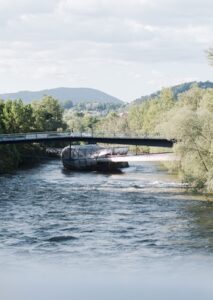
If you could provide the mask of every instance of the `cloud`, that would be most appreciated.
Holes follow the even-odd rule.
[[[97,76],[105,78],[104,71],[111,66],[112,74],[114,70],[113,65],[122,72],[127,72],[131,65],[133,76],[139,81],[140,75],[144,80],[143,69],[151,80],[158,80],[157,75],[152,73],[153,64],[158,64],[162,69],[158,71],[164,73],[163,63],[172,74],[172,64],[195,64],[206,64],[204,50],[213,45],[213,24],[212,13],[213,5],[212,0],[200,0],[196,1],[188,0],[60,0],[0,0],[0,73],[5,76],[4,83],[9,87],[10,78],[16,78],[18,72],[27,72],[26,81],[21,83],[21,87],[27,83],[33,86],[35,78],[43,78],[39,81],[55,84],[66,77],[73,78],[66,81],[80,84],[90,84],[90,70],[94,72],[93,65],[98,70]],[[189,68],[188,74],[184,74],[184,79],[193,77]],[[168,76],[164,76],[165,81],[171,81]],[[138,70],[136,63],[140,66]],[[128,65],[128,68],[121,67]],[[45,79],[49,75],[49,80]]]
[[[7,17],[11,17],[16,16],[20,14],[25,14],[29,13],[38,14],[48,12],[48,13],[52,11],[56,6],[58,2],[57,0],[42,0],[44,1],[38,0],[37,1],[31,0],[10,0],[4,1],[6,0],[0,0],[0,8],[1,16],[5,15],[6,13]]]

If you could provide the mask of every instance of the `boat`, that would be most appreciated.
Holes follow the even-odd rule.
[[[128,167],[128,162],[118,161],[120,162],[112,162],[111,159],[112,157],[119,156],[119,157],[126,156],[128,152],[128,147],[103,147],[96,144],[88,144],[90,145],[69,146],[65,147],[62,151],[61,156],[62,162],[65,169],[80,171],[100,171],[107,172],[119,170]]]

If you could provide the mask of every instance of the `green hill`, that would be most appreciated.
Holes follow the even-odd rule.
[[[171,87],[171,89],[173,92],[175,97],[178,97],[178,95],[189,90],[192,86],[196,84],[199,87],[203,89],[213,88],[213,82],[208,81],[204,82],[199,82],[193,81],[195,82],[191,82],[185,83]],[[142,103],[142,102],[153,98],[159,96],[160,92],[161,91],[158,91],[149,95],[143,96],[133,101],[132,104],[138,104]]]
[[[29,103],[34,100],[38,100],[42,98],[42,97],[46,95],[51,96],[57,99],[62,103],[68,102],[72,102],[73,105],[93,103],[105,104],[116,105],[122,105],[123,101],[117,98],[103,92],[99,90],[90,88],[70,88],[62,87],[60,88],[49,89],[38,91],[22,91],[14,93],[0,94],[0,99],[4,100],[9,99],[13,100],[16,99],[22,99],[24,103]]]

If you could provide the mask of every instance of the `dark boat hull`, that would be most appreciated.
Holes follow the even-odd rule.
[[[129,166],[128,162],[114,162],[110,161],[104,162],[98,162],[98,161],[94,159],[90,159],[86,158],[88,159],[80,159],[76,160],[72,159],[67,159],[62,161],[63,163],[64,168],[71,170],[78,171],[102,171],[106,172],[115,171],[120,169],[129,167]]]

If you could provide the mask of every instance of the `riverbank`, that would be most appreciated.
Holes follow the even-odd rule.
[[[20,168],[25,167],[32,167],[39,163],[42,157],[48,156],[48,155],[45,148],[39,145],[8,145],[0,146],[0,174],[2,174],[17,170]]]

